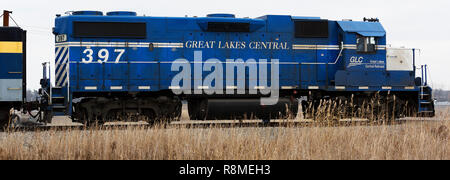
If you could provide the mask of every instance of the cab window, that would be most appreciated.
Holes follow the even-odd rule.
[[[376,46],[377,42],[375,37],[371,37],[359,36],[357,38],[357,52],[360,53],[375,53],[376,51]]]

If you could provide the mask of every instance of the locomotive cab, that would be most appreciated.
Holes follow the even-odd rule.
[[[340,27],[339,30],[342,35],[343,33],[343,47],[342,58],[344,62],[337,72],[335,77],[336,81],[336,86],[344,86],[351,89],[359,89],[362,87],[379,87],[388,85],[390,83],[386,75],[386,33],[380,22],[367,22],[345,21],[338,22]]]

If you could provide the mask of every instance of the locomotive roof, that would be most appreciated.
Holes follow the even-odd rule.
[[[357,33],[363,36],[368,36],[381,37],[385,36],[386,32],[381,23],[377,22],[367,22],[349,21],[339,21],[337,22],[344,32],[350,32]]]
[[[82,12],[78,11],[66,16],[57,16],[56,31],[57,32],[62,28],[66,28],[65,25],[60,24],[66,22],[66,20],[75,22],[79,21],[100,22],[108,21],[109,22],[123,22],[138,23],[144,21],[158,21],[155,23],[169,23],[168,27],[175,29],[192,29],[197,30],[198,28],[205,30],[210,22],[229,23],[248,23],[249,25],[250,32],[261,31],[259,30],[266,31],[260,28],[267,26],[270,31],[283,32],[291,32],[292,30],[283,24],[292,23],[292,21],[327,21],[336,23],[341,28],[343,32],[350,33],[356,33],[364,36],[383,37],[387,34],[381,23],[377,22],[355,21],[341,21],[322,19],[319,17],[309,17],[285,15],[267,15],[255,18],[236,18],[236,16],[232,14],[210,14],[204,17],[166,17],[144,16],[138,16],[133,12],[110,12],[105,15],[101,12],[90,11]],[[157,24],[153,24],[152,31],[161,27]]]

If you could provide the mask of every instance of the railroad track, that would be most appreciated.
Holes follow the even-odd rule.
[[[258,121],[245,121],[241,122],[237,121],[193,121],[175,122],[170,124],[158,125],[150,125],[145,123],[127,124],[123,123],[119,124],[107,124],[99,126],[92,126],[88,127],[76,124],[72,125],[30,125],[0,130],[0,132],[25,132],[48,131],[84,130],[105,130],[118,129],[139,128],[148,129],[156,127],[169,129],[174,128],[186,128],[190,129],[199,128],[264,128],[271,127],[269,128],[284,127],[288,128],[307,127],[340,127],[363,126],[397,125],[408,123],[429,122],[433,122],[428,120],[419,120],[415,121],[405,120],[395,120],[397,121],[386,123],[376,123],[365,121],[341,121],[337,123],[324,123],[308,121],[277,121],[266,124]]]

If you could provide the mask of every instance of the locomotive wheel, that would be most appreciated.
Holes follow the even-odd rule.
[[[146,116],[146,120],[148,124],[152,126],[156,124],[161,123],[163,120],[163,118],[158,115],[154,110],[150,109],[147,109],[143,111],[143,115]]]
[[[299,107],[298,100],[294,99],[282,98],[277,104],[273,105],[268,105],[262,106],[260,99],[256,98],[252,98],[228,99],[221,98],[217,99],[190,99],[188,103],[189,115],[191,120],[230,120],[255,119],[277,119],[294,118],[297,116]]]
[[[89,127],[96,126],[100,126],[104,125],[104,121],[103,120],[99,121],[100,120],[95,120],[89,116],[88,112],[87,110],[83,108],[80,113],[81,114],[80,116],[82,117],[81,122],[82,122],[84,126]]]
[[[181,120],[182,112],[182,108],[183,106],[181,102],[177,104],[175,108],[174,113],[173,113],[171,117],[170,115],[171,121],[179,121]]]
[[[188,108],[190,119],[191,120],[205,120],[208,112],[208,100],[201,100],[194,99],[196,100],[190,100],[188,103]]]
[[[297,118],[299,112],[299,108],[300,106],[298,101],[293,101],[289,104],[286,104],[287,109],[288,107],[288,112],[286,113],[286,117],[282,118],[284,119],[285,118],[289,119],[290,118],[294,119]]]
[[[9,122],[9,110],[5,110],[4,109],[0,110],[0,129],[6,128],[8,126]]]
[[[87,110],[86,111],[83,107],[83,109],[81,109],[80,114],[80,123],[81,121],[83,125],[87,127],[89,127],[91,124],[91,122],[88,115]]]
[[[84,124],[88,127],[91,127],[102,126],[106,123],[102,120],[92,120],[94,121],[90,121],[86,124]]]

